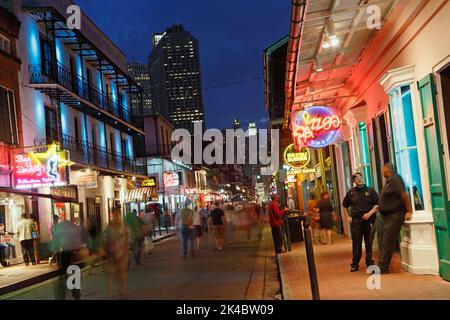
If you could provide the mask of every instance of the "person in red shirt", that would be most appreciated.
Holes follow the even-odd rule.
[[[283,241],[282,232],[282,217],[285,212],[287,208],[280,210],[278,206],[278,196],[279,195],[275,194],[271,196],[272,200],[268,207],[269,211],[269,222],[272,230],[272,234],[276,253],[282,253],[284,252],[282,248]]]

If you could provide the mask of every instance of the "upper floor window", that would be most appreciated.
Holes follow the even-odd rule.
[[[0,141],[10,144],[19,144],[18,137],[17,120],[17,116],[14,96],[14,92],[3,87],[0,87]]]
[[[392,120],[392,134],[394,142],[394,154],[397,170],[404,180],[406,187],[415,210],[423,210],[423,195],[419,165],[419,160],[415,130],[413,112],[412,96],[410,84],[395,88],[390,92],[390,96]]]
[[[11,54],[11,40],[6,37],[0,34],[0,50],[1,50],[9,54]]]

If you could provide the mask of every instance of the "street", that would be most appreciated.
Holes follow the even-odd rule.
[[[172,238],[156,245],[153,253],[143,258],[143,265],[139,267],[131,266],[128,273],[128,299],[153,299],[164,300],[168,299],[187,300],[216,300],[227,299],[236,300],[259,299],[275,299],[279,291],[279,284],[276,277],[276,267],[269,229],[265,228],[262,234],[262,239],[258,240],[258,230],[254,227],[251,241],[242,240],[235,241],[234,232],[228,232],[226,246],[224,252],[215,252],[212,239],[207,235],[203,238],[203,248],[199,256],[182,258],[180,251],[180,243],[178,238]],[[106,275],[101,265],[82,273],[82,299],[89,300],[107,299],[106,284]],[[55,296],[54,289],[58,281],[50,280],[35,288],[11,297],[11,299],[28,299],[53,300]],[[67,292],[67,299],[71,299],[70,292]],[[113,298],[118,299],[118,294]]]

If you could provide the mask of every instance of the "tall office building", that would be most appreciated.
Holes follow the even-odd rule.
[[[156,113],[152,107],[151,89],[150,82],[150,74],[148,64],[138,63],[140,62],[133,62],[128,64],[128,73],[131,78],[142,88],[143,108],[143,115],[146,116],[153,115]],[[132,106],[138,106],[140,102],[137,97],[132,98]]]
[[[153,35],[153,49],[149,57],[150,84],[152,97],[153,109],[165,117],[168,118],[175,128],[183,128],[188,129],[192,134],[194,129],[194,122],[202,120],[204,129],[204,109],[201,84],[199,51],[198,40],[189,32],[184,29],[183,25],[175,25],[170,27],[163,33]]]

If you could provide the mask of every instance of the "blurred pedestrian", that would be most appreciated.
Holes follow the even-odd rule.
[[[97,223],[96,218],[93,214],[89,215],[88,224],[89,245],[89,248],[91,252],[101,254],[104,252],[98,252],[101,251],[100,246],[101,239],[100,234],[100,227]]]
[[[281,210],[279,208],[278,201],[279,199],[277,194],[272,194],[271,197],[272,200],[268,207],[269,222],[271,227],[275,250],[276,254],[285,252],[282,247],[283,245],[282,222],[282,217],[288,208]]]
[[[321,233],[321,240],[323,244],[332,245],[332,226],[335,213],[334,210],[333,205],[330,199],[329,193],[326,191],[321,194],[321,198],[318,202],[317,207],[319,209],[320,219],[319,221]]]
[[[116,208],[113,212],[113,219],[109,225],[105,233],[105,246],[106,256],[108,259],[104,269],[108,273],[107,287],[108,295],[111,300],[114,297],[113,290],[115,280],[118,280],[119,286],[120,298],[125,300],[127,293],[127,279],[128,257],[128,251],[130,239],[129,232],[129,228],[122,223],[120,216],[120,209]]]
[[[186,257],[188,252],[188,242],[189,244],[189,249],[191,256],[195,256],[194,245],[194,224],[193,226],[194,218],[194,213],[192,209],[185,207],[186,208],[180,209],[176,217],[176,224],[179,226],[181,243],[182,255],[184,257]]]
[[[381,214],[382,227],[379,263],[378,265],[382,274],[389,273],[389,267],[401,228],[405,221],[410,221],[412,217],[412,207],[410,199],[406,191],[406,188],[403,179],[396,173],[392,164],[385,164],[383,168],[383,175],[386,179],[386,183],[381,192],[380,197],[379,205],[378,209]]]
[[[55,242],[56,242],[55,238],[56,226],[58,225],[59,221],[59,216],[57,215],[53,215],[53,223],[51,228],[52,230],[51,231],[52,239],[49,245],[50,252],[52,252],[52,256],[49,259],[48,263],[51,265],[54,263],[60,264],[59,263],[60,261],[59,256],[59,252],[56,248]]]
[[[203,229],[207,234],[208,232],[208,221],[209,211],[206,205],[202,203],[200,211],[200,216],[201,214],[202,220]]]
[[[376,230],[375,223],[376,216],[378,205],[379,197],[376,191],[372,188],[365,185],[362,175],[359,172],[352,175],[352,180],[355,185],[346,195],[342,203],[344,212],[349,218],[351,225],[351,232],[353,252],[353,257],[350,272],[354,272],[358,271],[362,253],[362,243],[364,237],[364,241],[366,254],[365,260],[368,267],[374,264],[372,257],[372,245]],[[349,214],[348,210],[349,206],[351,209]]]
[[[212,225],[216,247],[216,251],[222,251],[224,246],[225,231],[226,219],[224,211],[220,208],[220,204],[221,203],[217,202],[215,203],[215,207],[210,213],[209,224]]]
[[[288,209],[291,210],[295,210],[296,208],[294,199],[291,197],[289,197],[288,202]]]
[[[310,218],[312,234],[314,244],[317,244],[319,239],[320,233],[320,225],[319,223],[320,219],[320,215],[319,210],[317,207],[317,200],[314,199],[314,195],[311,195],[311,197],[307,204],[307,214]]]
[[[195,235],[195,249],[197,252],[198,254],[200,251],[200,247],[201,239],[203,235],[203,226],[202,217],[200,211],[197,207],[196,207],[194,211],[194,215],[193,222],[195,230],[194,229]]]
[[[29,263],[31,259],[32,265],[36,265],[36,261],[34,253],[34,248],[33,243],[34,239],[33,236],[35,232],[35,226],[34,222],[30,219],[26,213],[21,214],[21,219],[18,224],[16,233],[21,245],[21,249],[25,266],[29,266]]]
[[[58,223],[55,227],[55,232],[53,244],[53,251],[60,251],[60,268],[64,275],[56,284],[56,299],[61,300],[66,300],[67,274],[69,266],[74,265],[80,260],[78,255],[79,249],[83,246],[81,230],[78,226],[69,220]],[[70,290],[74,300],[81,300],[81,288],[74,288]]]

